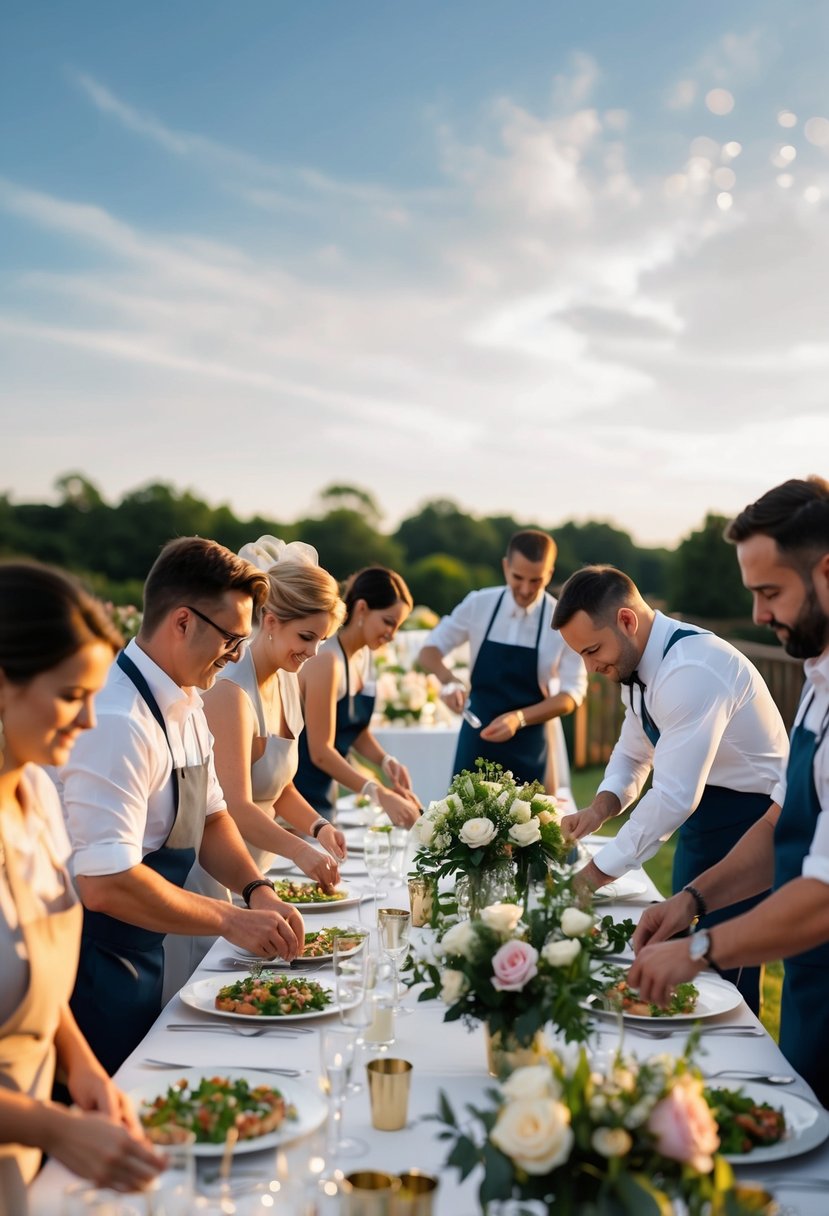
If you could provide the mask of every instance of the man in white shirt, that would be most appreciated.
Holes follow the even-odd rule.
[[[252,614],[264,602],[268,586],[266,575],[215,542],[188,536],[166,544],[149,574],[144,589],[144,615],[140,634],[119,656],[96,703],[98,726],[82,736],[62,774],[62,796],[73,853],[72,868],[85,913],[81,957],[71,1008],[103,1066],[113,1073],[149,1029],[161,1009],[164,934],[220,935],[261,957],[295,958],[305,937],[301,915],[276,897],[272,883],[262,877],[229,814],[213,767],[212,742],[197,689],[208,689],[225,663],[235,662],[251,630]],[[246,909],[183,890],[195,857],[223,885],[244,896]]]
[[[673,870],[673,891],[683,890],[703,870],[722,858],[743,834],[783,795],[782,779],[788,747],[784,725],[766,685],[753,665],[729,643],[699,628],[672,620],[646,603],[628,576],[610,566],[592,566],[575,573],[563,587],[552,624],[592,670],[621,684],[626,711],[621,732],[592,805],[562,819],[562,828],[576,839],[593,832],[636,801],[652,768],[654,779],[627,822],[582,871],[583,878],[596,888],[647,861],[674,831],[679,830]],[[759,1009],[759,968],[732,977],[753,1009]]]
[[[450,708],[480,721],[476,728],[466,716],[460,730],[453,771],[472,770],[479,755],[512,771],[520,781],[545,780],[548,747],[545,723],[573,712],[585,695],[587,678],[583,663],[549,628],[556,601],[545,590],[552,576],[556,554],[555,542],[545,533],[527,528],[512,535],[502,565],[507,586],[471,592],[430,634],[418,658],[422,668],[436,675],[444,687],[443,697]],[[443,657],[468,640],[470,651],[470,688],[468,693],[445,664]]]
[[[774,805],[719,864],[694,878],[696,898],[683,892],[647,910],[632,940],[638,957],[627,979],[646,999],[663,1003],[675,984],[692,979],[704,966],[731,967],[784,958],[785,973],[781,1011],[780,1047],[825,1105],[829,1105],[829,830],[829,481],[815,477],[784,482],[747,507],[729,526],[725,536],[736,545],[743,581],[754,597],[754,620],[773,629],[789,654],[805,659],[806,686],[793,730],[782,810]],[[667,941],[693,924],[699,899],[709,909],[727,909],[733,916],[712,930],[674,941]],[[731,905],[772,885],[774,891],[750,912],[736,917]]]

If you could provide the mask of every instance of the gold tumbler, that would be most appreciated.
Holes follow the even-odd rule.
[[[406,1125],[412,1068],[412,1064],[405,1060],[393,1058],[380,1058],[366,1063],[371,1107],[372,1123],[377,1130],[398,1131]]]
[[[434,1199],[438,1186],[438,1179],[415,1168],[399,1175],[401,1188],[395,1196],[393,1204],[393,1216],[432,1216]]]
[[[401,1186],[400,1180],[396,1175],[374,1170],[361,1170],[346,1175],[341,1184],[342,1197],[341,1216],[393,1216],[393,1201]]]
[[[433,880],[425,878],[416,877],[408,879],[408,886],[411,914],[411,923],[413,927],[422,927],[431,923],[433,908],[434,889]]]

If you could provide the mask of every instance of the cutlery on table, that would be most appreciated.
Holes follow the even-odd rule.
[[[309,1069],[297,1069],[273,1067],[265,1067],[257,1064],[250,1067],[255,1071],[274,1074],[286,1077],[294,1078],[311,1073]],[[181,1068],[187,1069],[200,1068],[198,1064],[168,1061],[155,1058],[146,1058],[140,1062],[141,1066],[147,1066],[161,1068],[170,1068],[174,1069]],[[220,1066],[211,1064],[209,1068],[215,1068]],[[231,1067],[239,1068],[238,1064]]]
[[[794,1075],[756,1072],[750,1070],[730,1069],[704,1073],[706,1080],[721,1078],[729,1078],[746,1081],[764,1082],[773,1085],[789,1085],[794,1083],[797,1079]]]
[[[254,1037],[266,1034],[274,1034],[289,1037],[295,1037],[301,1034],[310,1034],[314,1032],[308,1027],[288,1026],[242,1026],[198,1024],[186,1024],[170,1023],[164,1028],[171,1031],[184,1031],[218,1033],[224,1032],[245,1037]]]
[[[666,1039],[682,1033],[690,1033],[693,1028],[693,1024],[684,1024],[673,1029],[659,1029],[629,1025],[625,1025],[625,1033],[631,1033],[654,1039]],[[740,1037],[761,1037],[767,1032],[762,1028],[747,1026],[716,1026],[704,1028],[703,1037],[718,1034]]]

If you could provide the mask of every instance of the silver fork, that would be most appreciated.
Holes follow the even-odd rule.
[[[681,1033],[690,1033],[692,1025],[679,1026],[674,1029],[663,1029],[626,1025],[624,1033],[633,1033],[653,1039],[666,1039]],[[739,1037],[759,1037],[767,1033],[762,1028],[747,1026],[716,1026],[703,1029],[703,1038],[710,1034],[718,1034]]]
[[[310,1034],[314,1032],[308,1027],[280,1026],[238,1026],[198,1024],[184,1024],[170,1023],[166,1026],[166,1030],[178,1031],[219,1033],[223,1032],[246,1037],[257,1037],[266,1034],[271,1034],[289,1037],[295,1037],[301,1034]]]
[[[252,1069],[257,1072],[263,1072],[293,1078],[310,1073],[311,1069],[297,1069],[273,1067],[264,1067],[256,1064]],[[139,1062],[143,1065],[162,1068],[181,1068],[190,1069],[200,1067],[194,1064],[170,1061],[153,1058],[147,1058]],[[212,1064],[211,1067],[219,1067]]]

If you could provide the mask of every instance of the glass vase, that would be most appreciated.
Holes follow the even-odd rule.
[[[538,1030],[529,1044],[521,1044],[514,1035],[506,1031],[491,1032],[486,1024],[484,1025],[488,1073],[501,1081],[518,1068],[535,1065],[543,1061],[548,1050],[543,1031]]]

